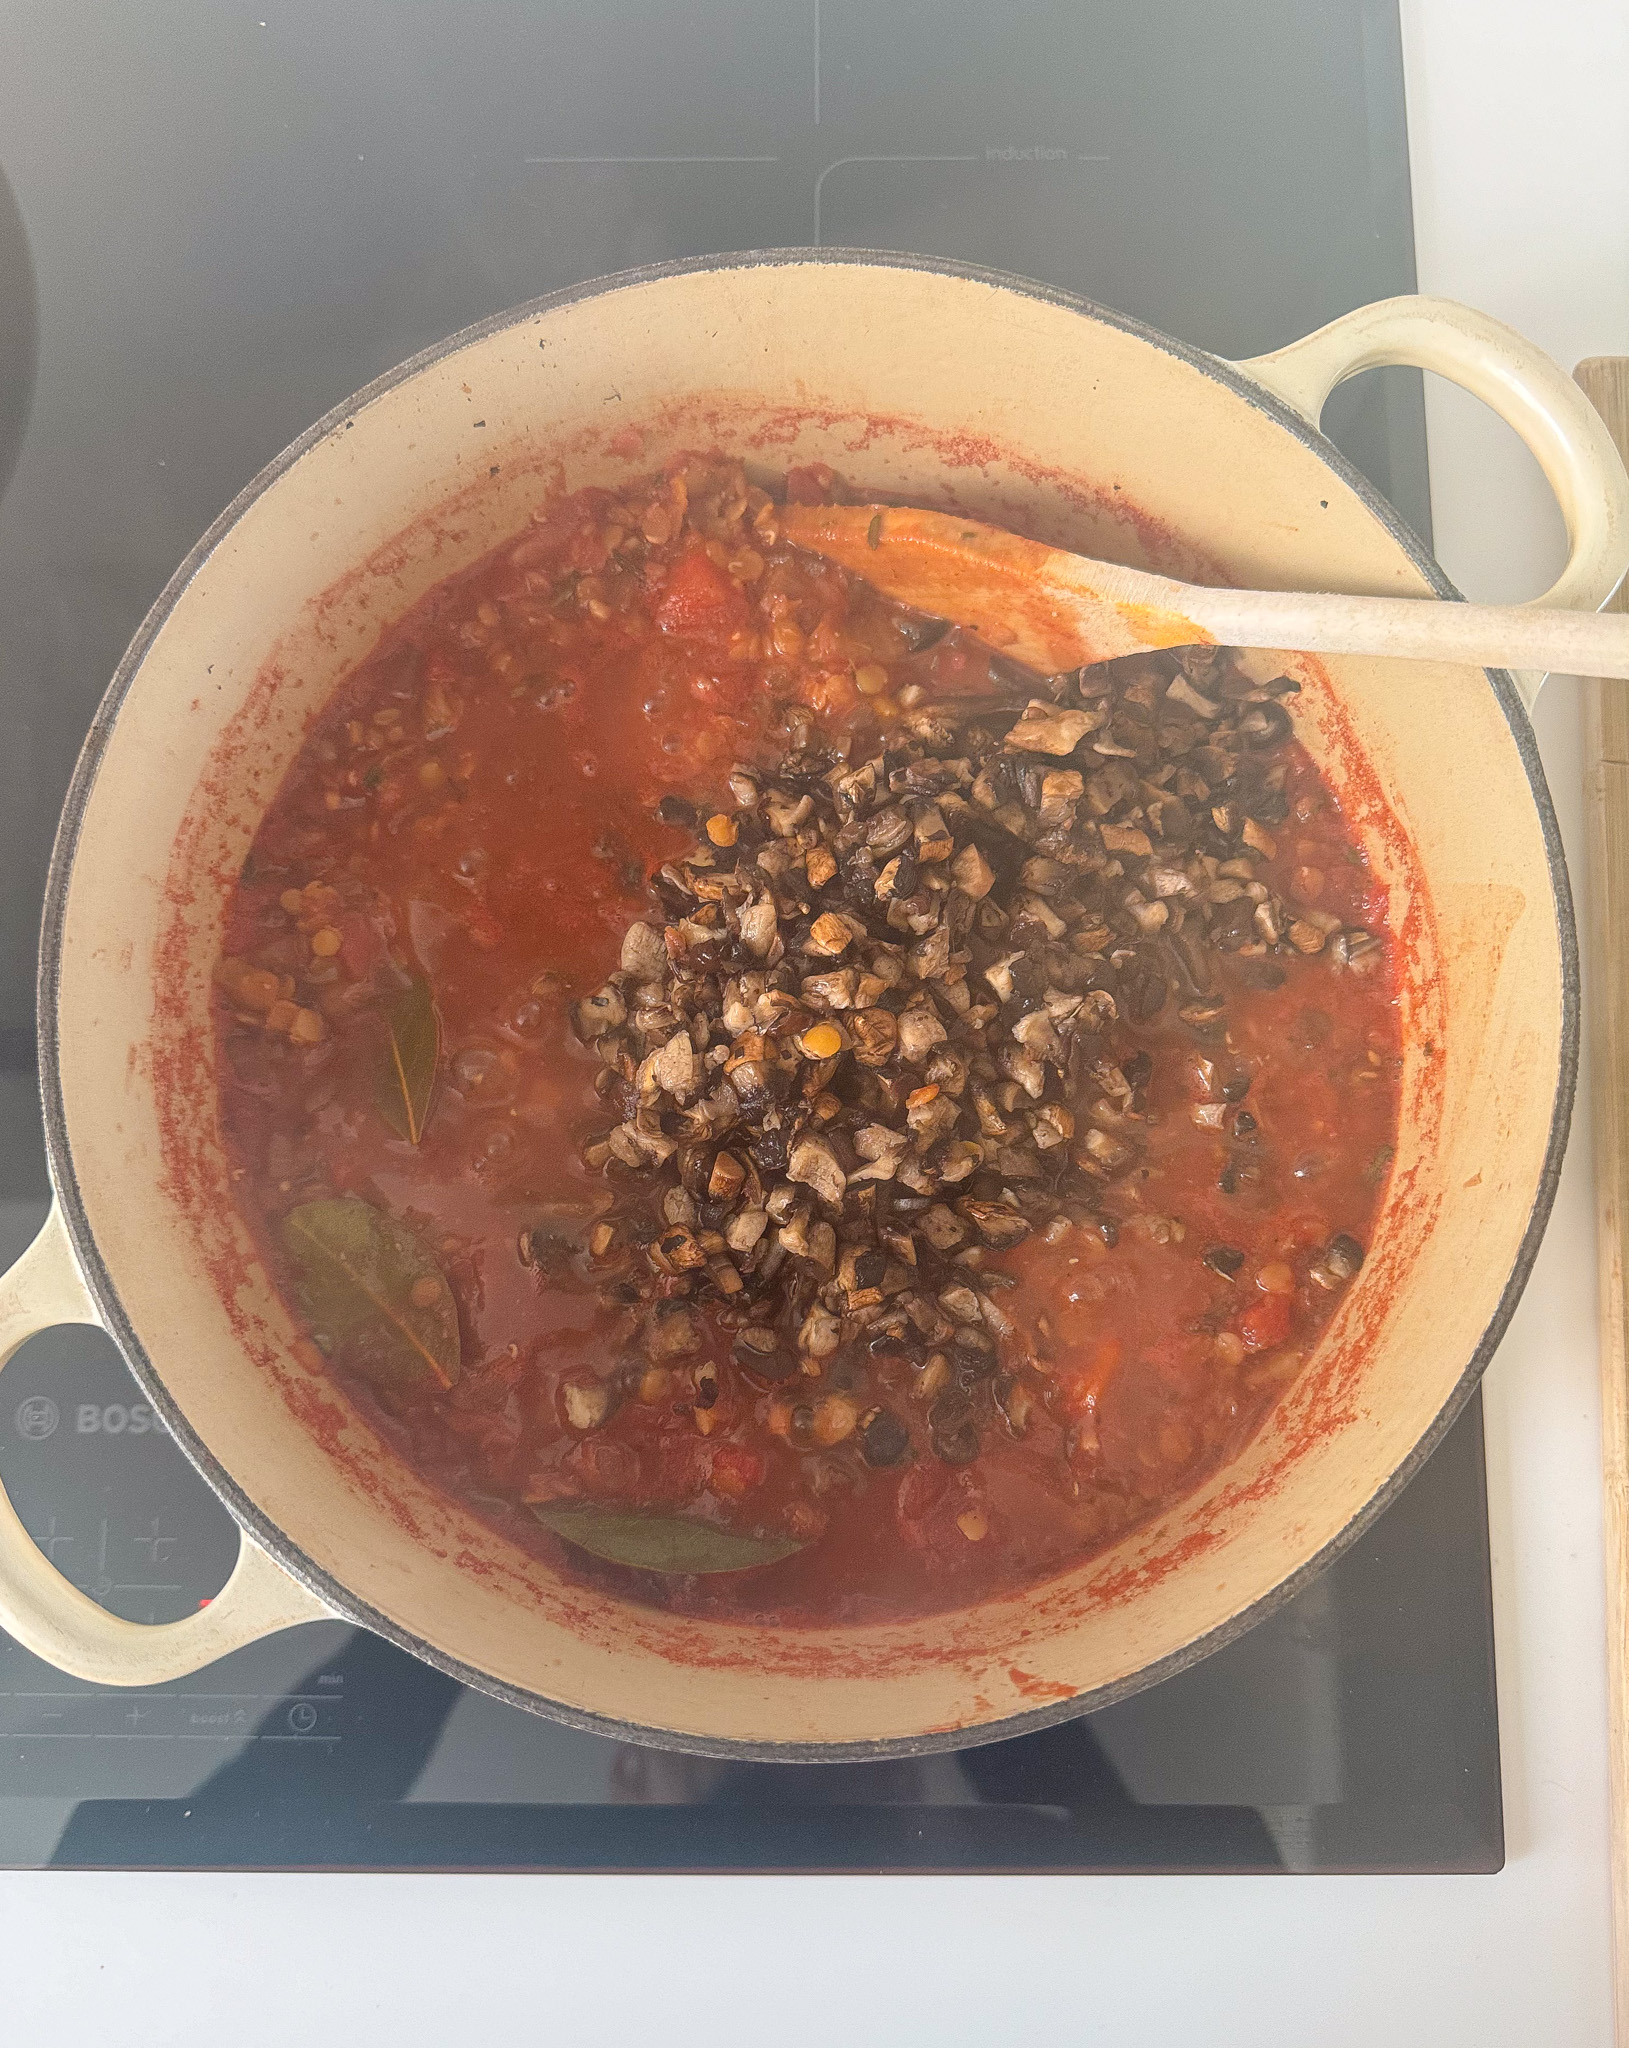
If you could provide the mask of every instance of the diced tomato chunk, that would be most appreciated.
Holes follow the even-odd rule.
[[[1120,1338],[1110,1336],[1098,1342],[1085,1366],[1059,1375],[1060,1408],[1068,1418],[1077,1420],[1095,1411],[1105,1388],[1121,1361],[1123,1347]]]
[[[386,949],[383,938],[372,920],[360,914],[345,916],[340,925],[341,937],[340,960],[346,974],[354,980],[364,980],[385,957]]]
[[[1285,1341],[1290,1332],[1292,1313],[1290,1297],[1284,1295],[1264,1294],[1239,1318],[1238,1332],[1249,1349],[1255,1351],[1269,1349]]]
[[[497,918],[484,905],[477,903],[471,905],[465,912],[463,920],[466,929],[473,943],[486,950],[495,949],[503,940],[504,928]]]
[[[763,1481],[766,1470],[765,1461],[761,1454],[746,1447],[727,1443],[716,1447],[712,1455],[710,1484],[714,1493],[738,1499]]]
[[[643,1489],[646,1500],[652,1503],[675,1503],[688,1500],[705,1487],[708,1480],[709,1453],[705,1440],[689,1429],[662,1435],[647,1451],[641,1461]]]
[[[666,633],[714,640],[726,637],[746,624],[748,608],[744,593],[701,547],[691,547],[678,558],[653,609],[658,626]]]
[[[805,701],[822,717],[837,718],[849,713],[859,700],[859,694],[851,676],[840,672],[814,677],[805,687],[802,693]]]
[[[926,1517],[943,1494],[948,1483],[948,1469],[936,1461],[924,1461],[908,1466],[900,1480],[897,1495],[897,1513],[901,1526],[908,1528]]]
[[[968,1542],[988,1533],[988,1516],[982,1510],[982,1493],[969,1467],[950,1470],[936,1460],[911,1467],[900,1482],[896,1510],[898,1531],[905,1542],[935,1570],[942,1569],[945,1561],[964,1552]],[[973,1522],[964,1526],[960,1518],[978,1511],[981,1536],[972,1536]]]
[[[786,481],[786,496],[791,503],[817,505],[829,502],[835,473],[825,464],[817,463],[793,468],[788,471]]]
[[[601,1497],[626,1498],[636,1493],[638,1484],[638,1456],[631,1447],[622,1443],[591,1439],[573,1447],[568,1455],[578,1474],[590,1492]]]

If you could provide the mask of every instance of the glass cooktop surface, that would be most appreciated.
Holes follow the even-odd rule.
[[[997,11],[954,0],[567,0],[529,6],[88,3],[69,12],[0,6],[0,694],[9,719],[0,761],[0,1259],[14,1258],[45,1213],[47,1190],[32,1063],[34,949],[49,841],[77,747],[128,637],[195,536],[277,449],[353,389],[446,333],[543,292],[634,265],[719,251],[810,244],[921,251],[1026,274],[1129,312],[1220,355],[1248,356],[1415,282],[1396,0],[1253,0],[1222,10],[1191,0],[1018,0]],[[502,1705],[339,1623],[303,1627],[155,1692],[109,1692],[62,1677],[0,1636],[0,1865],[614,1869],[1497,1870],[1503,1856],[1480,1409],[1474,1402],[1421,1474],[1368,1535],[1298,1598],[1222,1653],[1119,1706],[1043,1733],[918,1761],[790,1766],[710,1762],[580,1734]],[[31,1534],[75,1584],[131,1620],[177,1618],[219,1590],[236,1550],[231,1521],[162,1429],[107,1340],[76,1329],[32,1341],[0,1384],[0,1474]],[[1385,370],[1336,393],[1325,427],[1421,532],[1430,533],[1419,376]]]

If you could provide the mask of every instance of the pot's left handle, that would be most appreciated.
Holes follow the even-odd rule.
[[[234,1571],[216,1598],[197,1613],[174,1622],[150,1625],[130,1622],[103,1609],[62,1576],[37,1547],[0,1486],[0,1627],[53,1667],[95,1684],[145,1687],[189,1675],[231,1651],[300,1622],[327,1617],[330,1611],[244,1534]],[[62,1324],[102,1324],[77,1264],[59,1211],[55,1204],[39,1235],[0,1281],[0,1368],[36,1333]]]

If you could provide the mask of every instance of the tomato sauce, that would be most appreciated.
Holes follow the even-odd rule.
[[[1018,675],[954,633],[935,638],[843,572],[780,543],[770,495],[721,458],[691,458],[618,497],[586,492],[435,590],[386,634],[320,715],[258,832],[232,903],[217,983],[223,1125],[240,1201],[278,1285],[309,1331],[304,1343],[403,1455],[518,1541],[567,1570],[635,1600],[789,1622],[861,1621],[963,1605],[1057,1572],[1196,1486],[1242,1448],[1314,1345],[1363,1259],[1396,1140],[1400,1056],[1384,891],[1271,693],[1113,665],[1115,719],[1067,756],[1013,754],[1001,737],[1041,679]],[[935,754],[921,719],[991,714],[987,765],[1012,761],[1004,818],[1034,845],[1022,815],[1036,767],[1064,771],[1062,802],[1090,853],[1100,940],[1072,898],[1064,940],[1116,965],[1118,1000],[1031,1093],[1001,1078],[1017,997],[986,998],[975,919],[965,985],[940,987],[950,1044],[891,1080],[862,1067],[857,1015],[816,1002],[785,976],[778,1041],[798,1117],[830,1131],[842,1159],[886,1116],[984,1091],[989,1122],[1007,1124],[969,1180],[908,1197],[898,1178],[869,1183],[863,1225],[895,1293],[856,1311],[831,1262],[733,1249],[732,1219],[759,1184],[850,1231],[835,1205],[787,1183],[745,1117],[699,1201],[684,1196],[676,1157],[644,1170],[606,1155],[609,1133],[632,1126],[633,1062],[586,1041],[580,1005],[608,984],[632,926],[676,915],[652,897],[652,876],[694,856],[747,874],[761,846],[792,846],[809,908],[860,900],[816,888],[813,850],[761,823],[788,741],[846,750],[846,764]],[[1087,816],[1123,718],[1149,716],[1178,751],[1147,750],[1115,815],[1120,839]],[[1209,994],[1154,981],[1139,964],[1177,927],[1212,936]],[[628,1521],[660,1549],[676,1521],[743,1544],[688,1570],[626,1549]],[[950,789],[946,834],[1009,828],[981,820],[990,789]],[[1010,1246],[972,1230],[967,1190],[1025,1234]],[[782,1347],[791,1376],[754,1370],[743,1317]],[[708,1262],[670,1271],[663,1233],[674,1214]],[[941,1255],[919,1239],[929,1202],[961,1232]],[[997,885],[979,916],[1049,915]],[[716,1198],[724,1169],[751,1177],[731,1216]],[[1214,789],[1218,742],[1253,715]],[[829,1302],[833,1349],[804,1340]],[[796,473],[798,497],[833,489],[825,473]],[[951,1055],[965,1027],[975,1070],[969,1083]],[[845,1050],[816,1059],[828,1022]]]

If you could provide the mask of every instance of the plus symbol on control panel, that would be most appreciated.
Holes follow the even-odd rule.
[[[56,1563],[56,1550],[59,1545],[71,1546],[74,1540],[73,1536],[59,1533],[57,1526],[57,1517],[53,1514],[50,1519],[47,1532],[36,1540],[39,1548],[50,1562]]]

